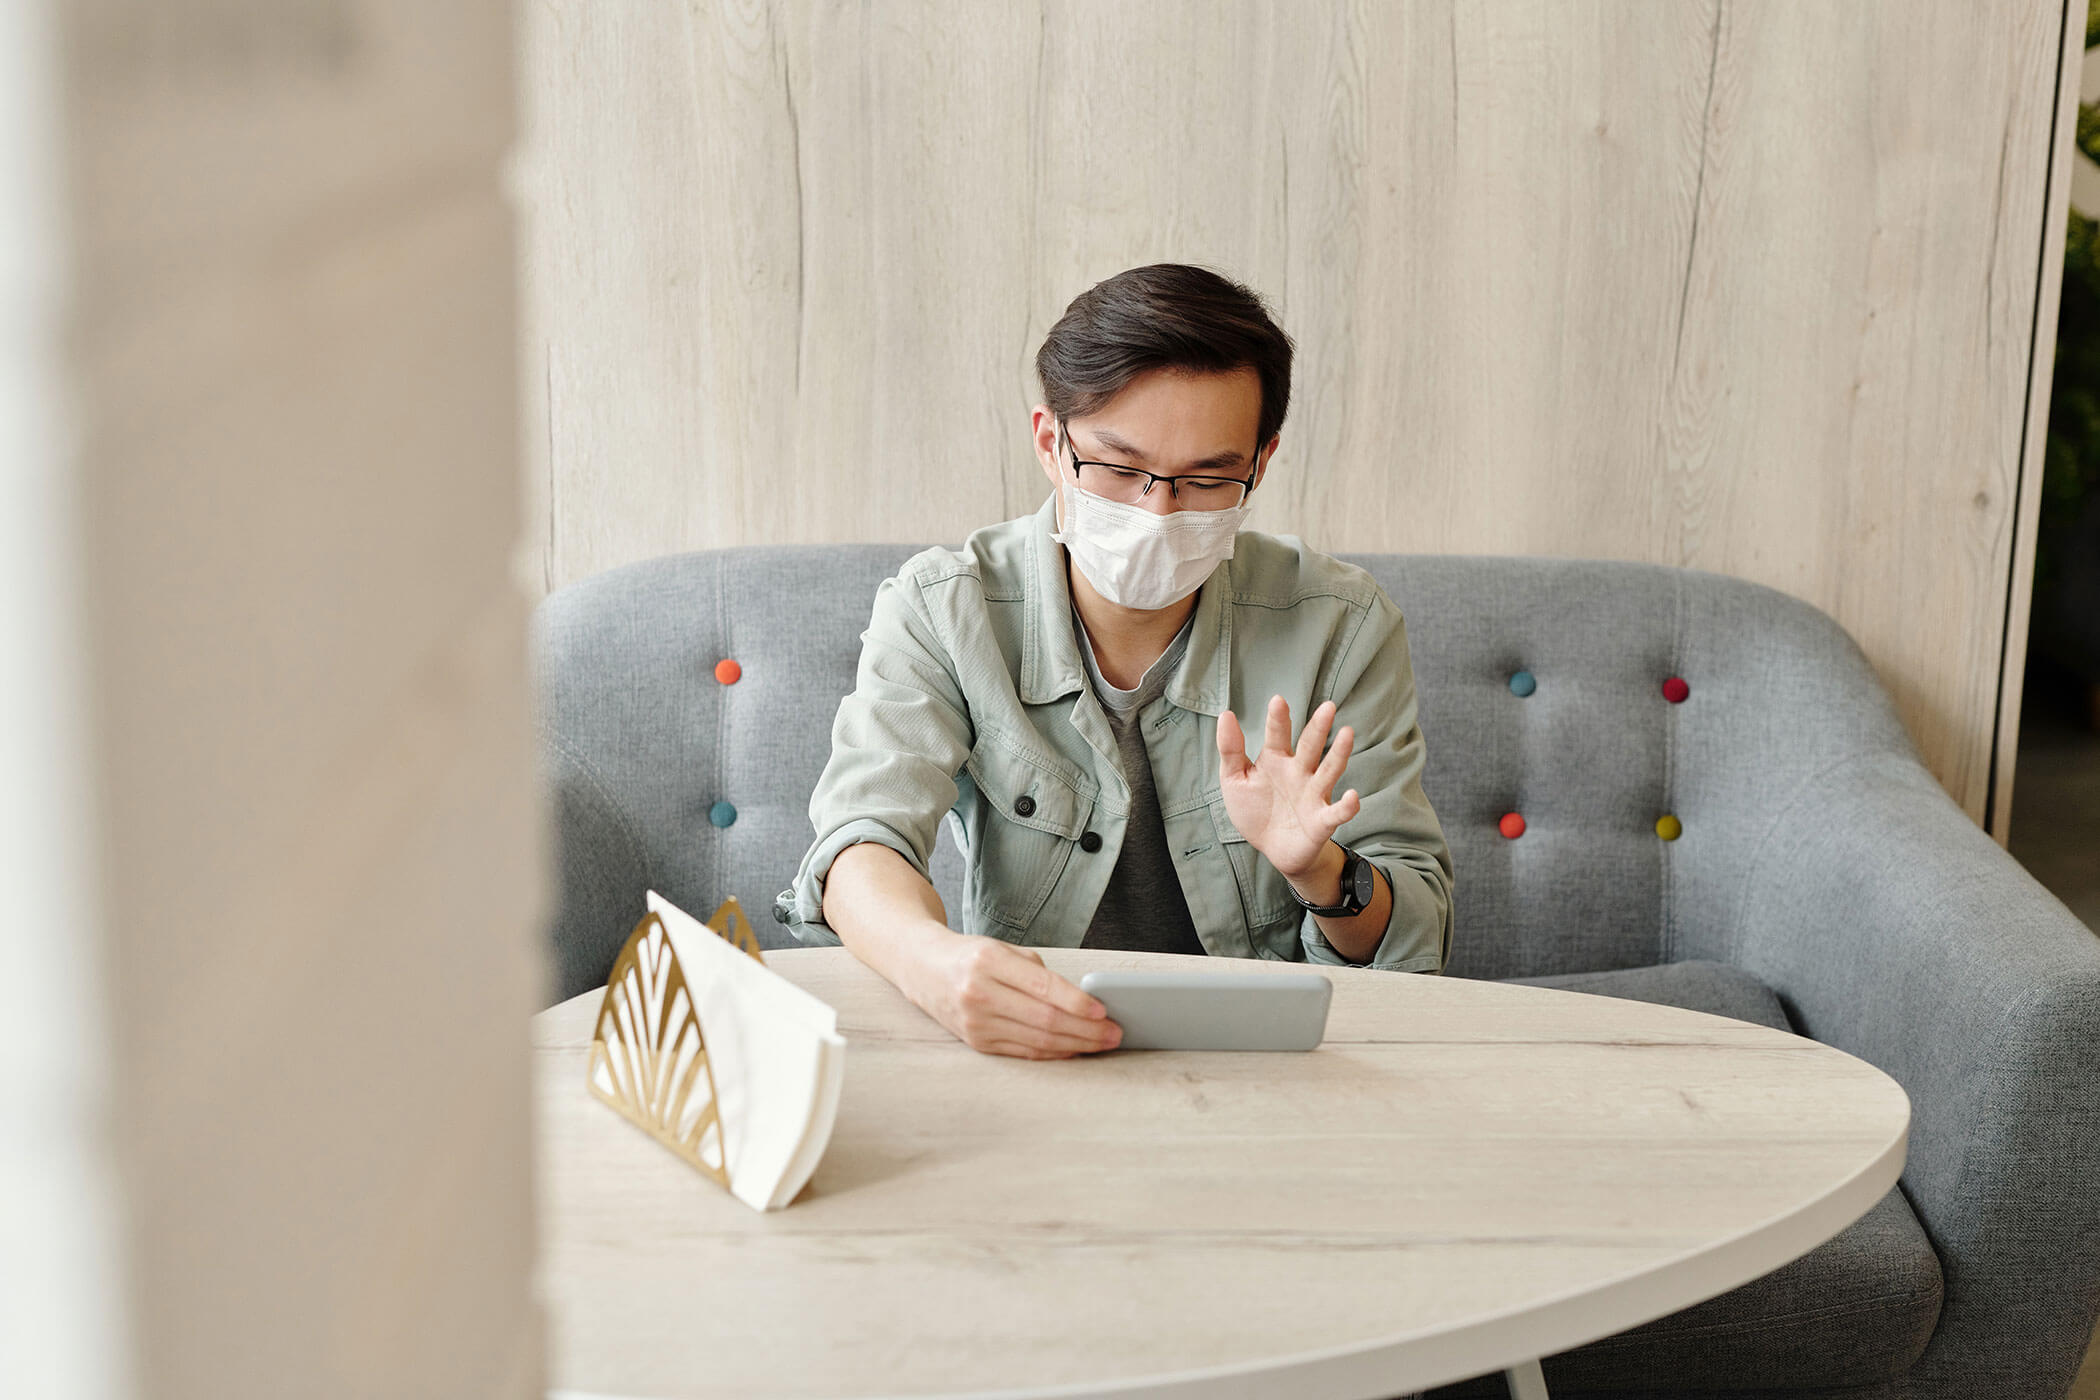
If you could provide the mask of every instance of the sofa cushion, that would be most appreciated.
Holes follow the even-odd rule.
[[[1546,1380],[1556,1400],[1588,1394],[1781,1390],[1870,1384],[1900,1375],[1918,1358],[1938,1321],[1943,1280],[1937,1256],[1898,1185],[1850,1227],[1804,1256],[1746,1285],[1669,1316],[1543,1361]],[[1510,979],[1517,982],[1683,1007],[1791,1031],[1779,1000],[1751,974],[1718,962],[1684,962],[1615,971]],[[1499,1376],[1428,1392],[1439,1398],[1504,1395]]]
[[[1507,979],[1514,984],[1541,986],[1679,1007],[1737,1019],[1790,1032],[1794,1029],[1776,995],[1753,975],[1730,964],[1706,961],[1687,961],[1647,967]]]

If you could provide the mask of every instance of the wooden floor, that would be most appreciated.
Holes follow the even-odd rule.
[[[2009,851],[2090,927],[2100,930],[2100,836],[2100,735],[2083,724],[2081,698],[2061,676],[2030,670],[2023,704]],[[2100,1400],[2100,1333],[2069,1395],[2068,1400]]]

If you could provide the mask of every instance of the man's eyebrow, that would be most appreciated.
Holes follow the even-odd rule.
[[[1142,449],[1126,441],[1112,430],[1106,429],[1095,429],[1093,434],[1105,448],[1121,452],[1140,461],[1150,461],[1149,455]]]
[[[1103,447],[1125,454],[1141,462],[1150,462],[1150,457],[1143,450],[1123,439],[1111,429],[1099,428],[1091,431]],[[1207,470],[1225,469],[1243,466],[1247,456],[1237,449],[1219,453],[1191,464],[1188,474],[1199,474]]]

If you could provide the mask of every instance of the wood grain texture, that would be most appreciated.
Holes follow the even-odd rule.
[[[1659,561],[1754,578],[1826,608],[1862,643],[1936,775],[1973,817],[1984,816],[1992,752],[2018,716],[1998,713],[2009,594],[2028,587],[2014,548],[2023,423],[2036,411],[2031,353],[2066,12],[2062,0],[1636,5],[1555,0],[1014,4],[760,0],[650,4],[537,0],[525,21],[527,376],[543,382],[538,520],[542,588],[670,550],[761,542],[950,540],[1033,507],[1047,489],[1026,441],[1034,349],[1072,295],[1121,268],[1165,258],[1220,266],[1267,294],[1300,347],[1293,409],[1254,525],[1337,551],[1528,553]]]
[[[1044,1064],[979,1055],[955,1041],[843,948],[769,952],[768,965],[836,1007],[848,1046],[844,1092],[829,1150],[802,1198],[779,1214],[752,1213],[588,1095],[584,1070],[597,992],[537,1016],[541,1270],[556,1391],[660,1397],[1032,1393],[1306,1397],[1391,1395],[1559,1351],[1724,1291],[1812,1248],[1879,1200],[1900,1172],[1910,1110],[1901,1088],[1869,1065],[1801,1037],[1685,1010],[1534,988],[1337,968],[1326,1043],[1309,1054],[1133,1052]],[[1165,965],[1164,956],[1044,949],[1055,971]],[[1234,960],[1228,970],[1258,978],[1274,966]]]

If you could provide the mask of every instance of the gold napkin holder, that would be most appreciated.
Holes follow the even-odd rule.
[[[588,1083],[593,1094],[701,1173],[728,1189],[730,1180],[705,1036],[684,974],[658,914],[652,910],[636,925],[615,961],[600,1006],[589,1056]],[[738,901],[732,895],[706,921],[707,927],[763,965],[761,947]]]

